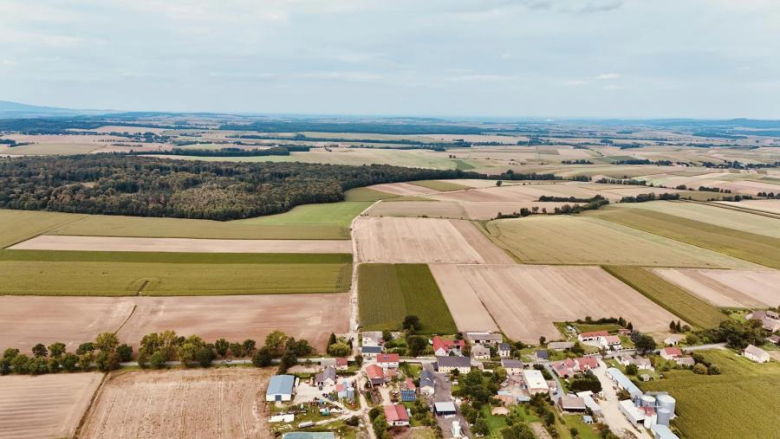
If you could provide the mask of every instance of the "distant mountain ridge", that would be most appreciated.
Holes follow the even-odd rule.
[[[76,109],[53,107],[31,105],[8,101],[0,101],[0,118],[22,118],[45,117],[68,116],[91,115],[98,115],[116,113],[116,111],[108,110]]]

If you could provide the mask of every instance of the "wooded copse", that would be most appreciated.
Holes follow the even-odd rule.
[[[286,212],[297,205],[343,201],[346,190],[376,184],[430,179],[487,178],[484,174],[454,170],[415,169],[385,165],[352,166],[297,163],[247,163],[182,161],[121,155],[82,155],[65,157],[32,157],[0,159],[0,208],[55,211],[76,213],[227,220]]]

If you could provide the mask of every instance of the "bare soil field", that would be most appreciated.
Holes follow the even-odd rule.
[[[474,295],[478,297],[506,335],[512,339],[535,344],[541,335],[550,340],[559,339],[560,335],[553,322],[569,321],[590,316],[596,319],[603,317],[623,317],[632,322],[634,327],[644,332],[660,334],[667,330],[669,322],[676,319],[676,317],[598,267],[527,266],[517,265],[450,265],[436,267],[434,274],[448,304]],[[451,311],[457,323],[461,312],[451,307]]]
[[[274,330],[280,330],[293,337],[306,339],[321,352],[325,349],[329,333],[347,333],[349,318],[349,295],[345,294],[312,294],[245,296],[197,297],[146,297],[132,298],[137,307],[133,315],[117,334],[122,341],[136,346],[143,336],[151,332],[158,332],[171,329],[184,336],[197,335],[209,341],[224,338],[237,341],[251,338],[259,342]]]
[[[446,303],[459,331],[499,331],[498,327],[475,290],[468,286],[458,272],[457,266],[446,264],[429,264],[430,268],[442,293]]]
[[[368,189],[376,190],[391,194],[403,196],[408,196],[432,194],[437,192],[436,190],[427,188],[409,183],[389,183],[383,184],[369,186]]]
[[[512,263],[512,259],[491,242],[469,222],[456,220],[412,218],[384,218],[367,217],[358,219],[355,223],[353,234],[357,244],[357,260],[361,262],[417,263]]]
[[[74,435],[81,419],[88,408],[93,395],[101,382],[103,375],[98,373],[78,373],[34,376],[0,376],[0,438],[7,439],[69,438]]]
[[[428,201],[394,201],[392,202],[384,202],[376,204],[368,211],[368,216],[379,217],[387,216],[392,217],[421,217],[423,216],[431,218],[467,218],[467,213],[458,202]]]
[[[110,374],[100,391],[80,433],[80,438],[114,438],[118,439],[147,437],[154,438],[266,438],[270,436],[265,419],[264,406],[264,394],[273,369],[241,368],[202,369],[163,371],[117,372]]]
[[[684,269],[655,269],[654,271],[668,281],[696,295],[717,307],[744,308],[756,308],[773,307],[780,303],[780,271],[770,270],[761,271],[757,270],[706,270]]]
[[[740,202],[717,202],[720,204],[741,208],[744,208],[777,214],[780,214],[780,200],[775,199],[773,200],[744,200]]]
[[[69,351],[73,352],[81,343],[94,340],[99,333],[117,331],[134,310],[134,303],[131,299],[98,297],[52,297],[30,296],[0,296],[0,325],[3,329],[0,333],[0,348],[18,348],[27,354],[35,344],[42,343],[47,346],[58,341],[66,344]]]
[[[493,187],[439,194],[430,197],[444,201],[475,202],[503,202],[507,203],[528,202],[535,202],[542,196],[551,196],[585,198],[591,198],[597,195],[601,195],[613,201],[617,201],[625,195],[618,193],[611,193],[612,190],[624,190],[625,186],[600,185],[585,183],[569,183],[535,182],[531,184],[516,184],[498,187]],[[645,193],[652,191],[648,188]]]
[[[350,241],[342,240],[230,240],[208,239],[163,238],[69,236],[42,235],[9,247],[13,250],[48,250],[158,252],[213,253],[352,253],[352,245]]]

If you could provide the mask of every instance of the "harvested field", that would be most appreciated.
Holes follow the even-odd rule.
[[[408,315],[415,315],[419,317],[422,326],[419,332],[429,334],[452,334],[458,330],[439,289],[427,265],[423,264],[362,264],[359,268],[359,290],[360,324],[366,330],[401,330],[404,318]]]
[[[411,182],[412,184],[426,188],[436,191],[442,192],[462,190],[470,189],[472,187],[465,185],[461,184],[456,180],[423,180],[421,181],[417,181]]]
[[[757,268],[753,264],[711,251],[621,225],[599,220],[589,215],[573,216],[538,216],[519,219],[492,221],[487,224],[487,229],[493,239],[506,248],[522,262],[534,264],[667,266],[724,268]]]
[[[383,192],[367,188],[358,188],[349,190],[345,194],[345,201],[350,202],[372,202],[393,197],[393,195]]]
[[[4,376],[0,378],[0,439],[32,439],[73,437],[88,406],[104,375],[97,373],[78,373],[76,374],[57,374],[37,376]]]
[[[120,339],[136,346],[143,336],[149,333],[172,329],[182,336],[197,335],[211,341],[221,338],[232,340],[254,339],[258,341],[264,340],[267,334],[275,330],[280,330],[293,337],[306,339],[321,352],[325,350],[329,333],[347,333],[349,318],[349,294],[298,294],[292,295],[199,297],[154,297],[132,298],[137,307],[133,316],[118,333]]]
[[[672,283],[684,289],[717,307],[740,308],[756,308],[773,307],[780,303],[780,271],[769,270],[765,271],[741,270],[730,270],[656,269],[655,273]]]
[[[354,236],[357,243],[357,252],[356,259],[361,262],[418,263],[512,263],[511,258],[493,244],[469,222],[454,220],[408,218],[368,218],[361,218],[355,223]]]
[[[480,299],[502,330],[509,338],[535,344],[541,335],[550,340],[557,340],[561,336],[553,322],[569,321],[590,316],[596,319],[603,317],[623,317],[633,323],[634,327],[644,332],[661,334],[668,330],[668,324],[676,317],[598,267],[568,267],[501,265],[444,265],[436,267],[434,272],[448,303],[473,294]],[[457,321],[458,311],[454,311]]]
[[[423,216],[431,218],[466,218],[467,214],[460,204],[455,202],[433,201],[394,201],[375,204],[368,212],[369,216],[378,217],[386,216],[393,217],[421,217]]]
[[[733,207],[751,209],[780,215],[780,200],[775,199],[773,200],[745,200],[738,202],[718,202],[721,204]]]
[[[0,333],[0,348],[17,348],[28,354],[35,344],[42,343],[47,346],[58,341],[66,344],[69,351],[73,352],[81,343],[94,340],[99,333],[117,331],[132,314],[135,304],[129,299],[123,299],[96,297],[38,297],[0,296],[0,325],[3,329]]]
[[[410,196],[432,194],[438,192],[438,190],[432,189],[411,183],[389,183],[385,184],[380,184],[367,187],[372,190],[384,192],[390,194],[404,196]]]
[[[438,284],[441,291],[445,293],[443,296],[459,331],[499,331],[498,327],[475,290],[462,282],[462,277],[458,275],[453,276],[450,274],[457,271],[457,267],[444,264],[431,264],[430,269]]]
[[[85,438],[148,437],[171,438],[175,437],[236,438],[269,438],[264,410],[264,393],[273,371],[269,369],[243,368],[215,368],[205,369],[162,371],[113,372],[109,375],[85,421],[80,437]]]
[[[10,247],[11,250],[103,251],[150,252],[216,253],[352,253],[352,245],[350,241],[342,240],[227,240],[207,239],[165,238],[94,237],[42,235]]]

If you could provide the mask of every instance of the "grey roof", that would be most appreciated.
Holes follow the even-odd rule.
[[[437,356],[437,363],[439,367],[452,367],[456,368],[467,367],[471,367],[471,359],[467,357],[453,356]]]
[[[328,366],[330,367],[326,367],[322,373],[316,374],[315,378],[315,382],[319,383],[324,381],[329,378],[336,382],[337,376],[336,371],[334,367]]]
[[[607,369],[607,373],[612,377],[614,381],[618,383],[620,387],[628,391],[631,396],[635,396],[643,394],[641,390],[628,378],[618,369],[613,367]]]
[[[535,352],[535,356],[538,358],[545,359],[549,359],[549,353],[545,350],[538,350]]]
[[[449,401],[450,402],[437,402],[434,404],[436,413],[437,412],[456,412],[456,410],[455,406],[453,402]]]
[[[561,407],[565,410],[569,409],[578,410],[585,410],[586,406],[585,402],[582,398],[574,396],[565,395],[560,398]]]
[[[434,387],[434,375],[431,373],[427,371],[423,371],[420,376],[419,383],[421,388],[424,387]]]
[[[380,346],[362,346],[361,348],[361,352],[363,353],[378,354],[383,352],[383,348]]]
[[[501,362],[502,367],[507,368],[523,368],[524,366],[522,362],[522,361],[514,359],[502,359]]]
[[[332,432],[292,432],[283,434],[282,439],[335,439],[335,434]]]
[[[507,351],[511,350],[511,346],[507,343],[501,343],[498,345],[498,349],[500,350]]]
[[[295,377],[291,375],[278,375],[271,377],[266,395],[288,394],[292,394],[292,390],[295,382]]]
[[[471,332],[466,332],[466,338],[470,340],[500,341],[499,342],[503,341],[503,338],[501,334],[497,333],[472,332]]]
[[[678,436],[671,431],[667,426],[660,424],[656,424],[651,427],[651,430],[657,439],[678,439]]]

